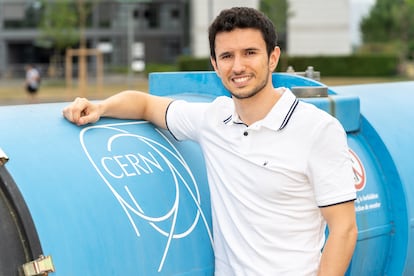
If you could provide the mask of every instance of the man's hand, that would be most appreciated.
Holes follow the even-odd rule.
[[[78,97],[69,105],[64,108],[62,112],[64,117],[69,121],[80,126],[80,125],[84,125],[89,123],[93,123],[97,122],[100,118],[102,113],[101,112],[99,104],[95,104],[84,98],[80,98]]]

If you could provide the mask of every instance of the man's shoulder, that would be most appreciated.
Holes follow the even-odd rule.
[[[334,119],[335,117],[326,111],[318,107],[311,103],[306,102],[306,101],[301,100],[299,101],[298,110],[299,110],[304,113],[303,114],[303,115],[309,118],[317,118],[321,119],[330,120]]]
[[[220,104],[227,105],[231,104],[231,105],[233,104],[233,100],[230,97],[226,96],[219,96],[215,98],[212,102],[212,104]]]

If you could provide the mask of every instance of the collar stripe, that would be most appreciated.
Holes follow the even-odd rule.
[[[224,124],[226,124],[231,121],[232,117],[232,115],[229,116],[229,117],[224,120],[223,121]]]
[[[292,115],[299,102],[300,101],[296,98],[294,102],[292,104],[290,108],[281,125],[278,130],[280,131],[281,130],[286,126]]]

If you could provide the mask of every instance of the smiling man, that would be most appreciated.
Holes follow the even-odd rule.
[[[209,35],[212,66],[232,97],[219,97],[210,103],[194,103],[155,96],[135,91],[124,91],[96,104],[80,97],[63,110],[63,115],[70,121],[79,125],[96,122],[102,116],[147,120],[162,128],[167,128],[177,140],[194,140],[200,144],[205,158],[211,195],[215,260],[215,275],[344,275],[349,264],[356,244],[357,230],[354,203],[356,196],[353,179],[352,167],[344,130],[335,118],[311,105],[298,100],[289,89],[282,87],[274,88],[271,77],[280,57],[280,50],[276,43],[276,34],[272,22],[260,12],[251,8],[237,7],[222,11],[210,26]],[[325,243],[325,226],[329,227],[329,235]]]

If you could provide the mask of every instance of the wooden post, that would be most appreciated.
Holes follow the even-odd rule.
[[[80,48],[78,53],[79,61],[78,68],[79,66],[78,76],[78,80],[79,82],[78,87],[79,91],[78,91],[81,96],[84,97],[86,96],[87,80],[87,70],[86,57],[87,53],[85,48]]]
[[[69,101],[69,97],[72,96],[71,92],[73,87],[72,82],[72,57],[73,53],[72,49],[68,49],[66,50],[65,63],[65,70],[66,86],[66,90],[67,98]]]
[[[96,75],[97,83],[96,82],[98,92],[101,93],[102,89],[103,81],[103,61],[102,52],[96,49],[87,49],[85,34],[85,29],[86,15],[85,11],[84,0],[79,0],[77,1],[79,16],[80,42],[80,46],[78,50],[70,49],[66,50],[66,84],[68,90],[72,90],[72,57],[77,55],[78,59],[78,92],[82,97],[86,97],[86,92],[88,80],[87,63],[87,58],[90,54],[96,57],[97,67],[97,77]]]
[[[75,55],[79,58],[78,71],[78,91],[80,96],[86,97],[87,79],[88,74],[87,71],[86,60],[87,56],[95,56],[97,68],[96,69],[96,85],[97,91],[101,96],[103,85],[103,55],[101,51],[97,49],[91,49],[82,48],[78,49],[67,49],[66,54],[66,73],[66,86],[68,91],[72,91],[73,86],[72,77],[72,59]]]
[[[80,95],[84,98],[86,94],[87,80],[87,68],[86,55],[87,57],[86,47],[85,28],[86,16],[84,2],[84,0],[78,0],[79,25],[80,33],[80,37],[79,60],[79,65],[78,78],[79,84],[78,86]]]
[[[102,96],[103,82],[103,55],[101,51],[97,50],[96,49],[97,67],[97,87],[100,98]]]

